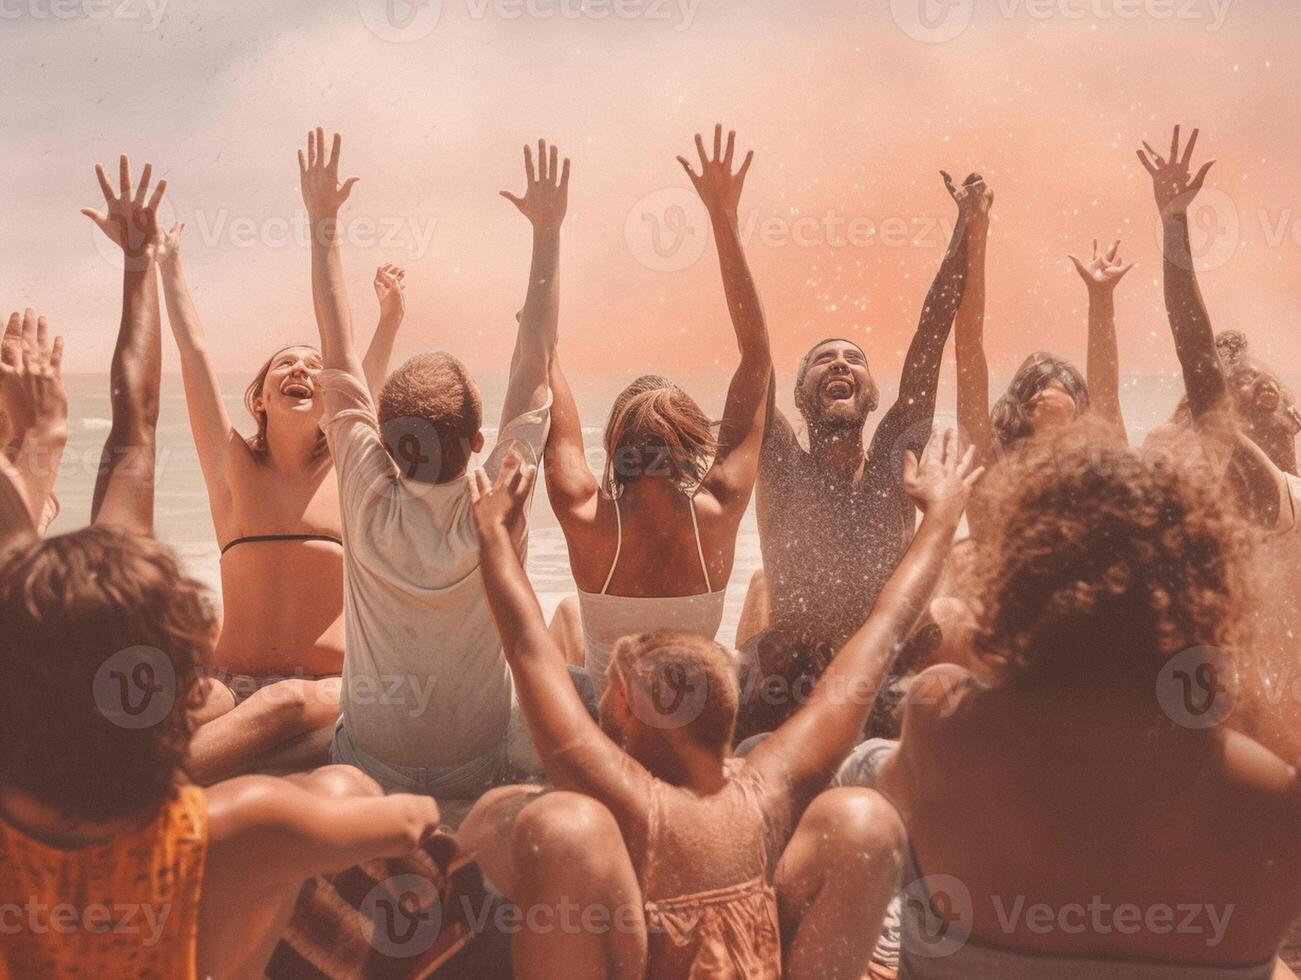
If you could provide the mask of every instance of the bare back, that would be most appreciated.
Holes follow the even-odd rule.
[[[953,875],[971,892],[972,938],[985,944],[1031,953],[1218,965],[1255,964],[1270,960],[1301,906],[1301,795],[1295,770],[1244,736],[1222,729],[1197,731],[1172,725],[1153,702],[1147,723],[1104,691],[1076,692],[1046,704],[1044,693],[978,686],[959,668],[937,668],[926,676],[940,682],[926,705],[909,705],[901,748],[882,773],[883,787],[900,806],[922,876]],[[1117,910],[1127,906],[1187,923],[1185,929],[1123,928]],[[1031,924],[1030,908],[1051,909],[1052,923],[1064,923],[1077,908],[1091,925],[1084,931]],[[1102,925],[1092,925],[1095,905]]]

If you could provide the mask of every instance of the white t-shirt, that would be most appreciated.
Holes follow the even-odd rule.
[[[466,480],[435,485],[406,478],[383,446],[374,405],[364,384],[344,370],[323,370],[317,379],[325,404],[322,422],[339,481],[345,564],[345,651],[341,708],[349,739],[364,752],[394,766],[439,767],[464,763],[501,743],[510,717],[514,688],[489,609],[479,569],[479,550]],[[485,468],[492,477],[512,446],[531,464],[539,461],[549,428],[551,397],[543,405],[505,424]]]

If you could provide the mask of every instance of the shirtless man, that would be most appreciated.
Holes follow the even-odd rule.
[[[897,400],[881,420],[865,455],[862,436],[868,416],[878,407],[879,394],[864,351],[850,340],[830,339],[817,344],[801,359],[795,385],[796,405],[808,428],[809,449],[800,446],[793,426],[775,406],[775,385],[770,388],[766,435],[761,450],[757,488],[757,515],[764,562],[764,588],[771,611],[767,634],[754,635],[741,646],[748,665],[743,676],[742,735],[762,731],[795,705],[780,705],[774,715],[756,694],[765,677],[785,674],[789,663],[806,659],[821,664],[862,624],[911,539],[916,513],[898,478],[903,451],[919,451],[931,429],[943,352],[962,296],[967,268],[967,227],[985,186],[974,174],[960,189],[950,186],[960,208],[951,241],[925,300],[919,324],[905,360]]]

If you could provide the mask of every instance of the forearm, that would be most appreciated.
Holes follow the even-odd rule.
[[[363,359],[363,367],[367,386],[373,396],[377,396],[388,374],[397,333],[402,323],[402,316],[398,314],[381,314],[370,343]]]
[[[498,527],[480,537],[480,569],[491,612],[508,659],[514,669],[527,664],[531,658],[546,656],[554,646],[549,641],[547,626],[535,593],[519,558],[515,543],[504,528]]]
[[[163,296],[172,332],[182,357],[194,354],[206,355],[206,342],[201,320],[193,302],[186,275],[180,257],[176,256],[158,263]]]
[[[114,427],[127,426],[133,430],[142,425],[148,427],[156,423],[161,377],[161,348],[159,291],[153,263],[144,268],[124,270],[122,312],[118,337],[110,369],[110,380]]]
[[[544,403],[551,358],[554,354],[558,331],[559,307],[559,288],[558,277],[560,245],[558,228],[534,227],[528,290],[520,317],[520,324],[511,367],[511,379],[503,412],[503,424]]]
[[[68,437],[68,428],[65,420],[39,422],[27,430],[14,463],[23,485],[33,526],[40,528],[46,505],[53,492]]]
[[[752,363],[766,374],[771,370],[769,339],[760,299],[742,246],[735,212],[719,212],[711,214],[711,221],[717,248],[725,296],[742,359]]]
[[[1114,293],[1109,289],[1092,289],[1089,296],[1087,382],[1090,405],[1093,412],[1108,422],[1122,429],[1124,425],[1119,396],[1119,359],[1115,320]]]
[[[1220,407],[1228,391],[1215,347],[1213,329],[1198,285],[1191,252],[1187,214],[1171,213],[1163,217],[1164,241],[1164,296],[1177,354],[1182,368],[1190,407],[1195,417],[1200,417]]]
[[[954,328],[957,371],[957,418],[960,431],[970,440],[980,458],[986,457],[993,442],[989,418],[988,366],[983,343],[983,331],[986,303],[986,228],[972,226],[968,241],[968,268],[964,292],[955,319]]]
[[[545,450],[544,474],[549,498],[559,517],[563,517],[571,508],[596,491],[595,480],[587,463],[580,419],[574,397],[557,357],[553,357],[548,375],[552,394],[551,425]]]
[[[314,309],[321,341],[323,362],[326,368],[346,370],[361,380],[364,376],[354,350],[350,312],[344,278],[336,217],[316,218],[312,223],[311,266]]]
[[[906,423],[910,425],[933,416],[944,349],[958,309],[963,299],[968,263],[967,226],[965,217],[959,216],[949,247],[926,297],[918,327],[908,351],[901,377],[899,403],[905,407]]]

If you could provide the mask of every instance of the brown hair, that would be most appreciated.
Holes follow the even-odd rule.
[[[685,489],[694,488],[702,480],[717,449],[712,423],[694,400],[675,384],[660,376],[646,375],[634,380],[615,400],[604,434],[604,444],[607,460],[601,486],[609,496],[617,498],[624,488],[646,475],[669,475]]]
[[[1199,645],[1231,651],[1242,644],[1244,587],[1249,546],[1245,526],[1222,497],[1218,480],[1197,461],[1206,459],[1207,445],[1188,437],[1169,440],[1156,451],[1131,449],[1106,423],[1086,418],[1036,436],[989,474],[978,491],[987,506],[988,532],[978,541],[972,575],[978,622],[974,642],[978,652],[1006,678],[1047,673],[1070,664],[1157,672],[1172,654]]]
[[[717,643],[694,634],[669,629],[620,638],[612,651],[610,674],[622,681],[630,710],[642,723],[658,729],[685,730],[696,742],[709,749],[730,748],[737,718],[739,694],[735,667],[730,653]]]
[[[263,456],[268,451],[267,436],[267,414],[257,408],[257,403],[264,391],[266,379],[272,366],[277,358],[288,349],[303,348],[319,352],[314,346],[305,344],[291,344],[277,349],[264,363],[246,389],[244,395],[244,406],[257,425],[257,432],[244,441],[257,456]],[[324,433],[320,434],[318,451],[324,452],[325,447]]]
[[[407,476],[429,483],[444,484],[463,476],[473,453],[471,445],[482,426],[483,411],[481,393],[462,362],[444,351],[413,356],[390,375],[379,394],[379,420],[399,465],[410,461],[411,468],[403,468]]]
[[[100,821],[160,807],[173,795],[178,770],[185,764],[192,732],[189,710],[202,700],[201,675],[210,655],[214,621],[200,585],[182,575],[168,549],[154,539],[103,526],[93,526],[71,534],[16,543],[0,553],[0,618],[4,633],[0,661],[0,783],[27,793],[71,817]],[[136,690],[148,699],[129,706],[126,683],[148,681]]]

